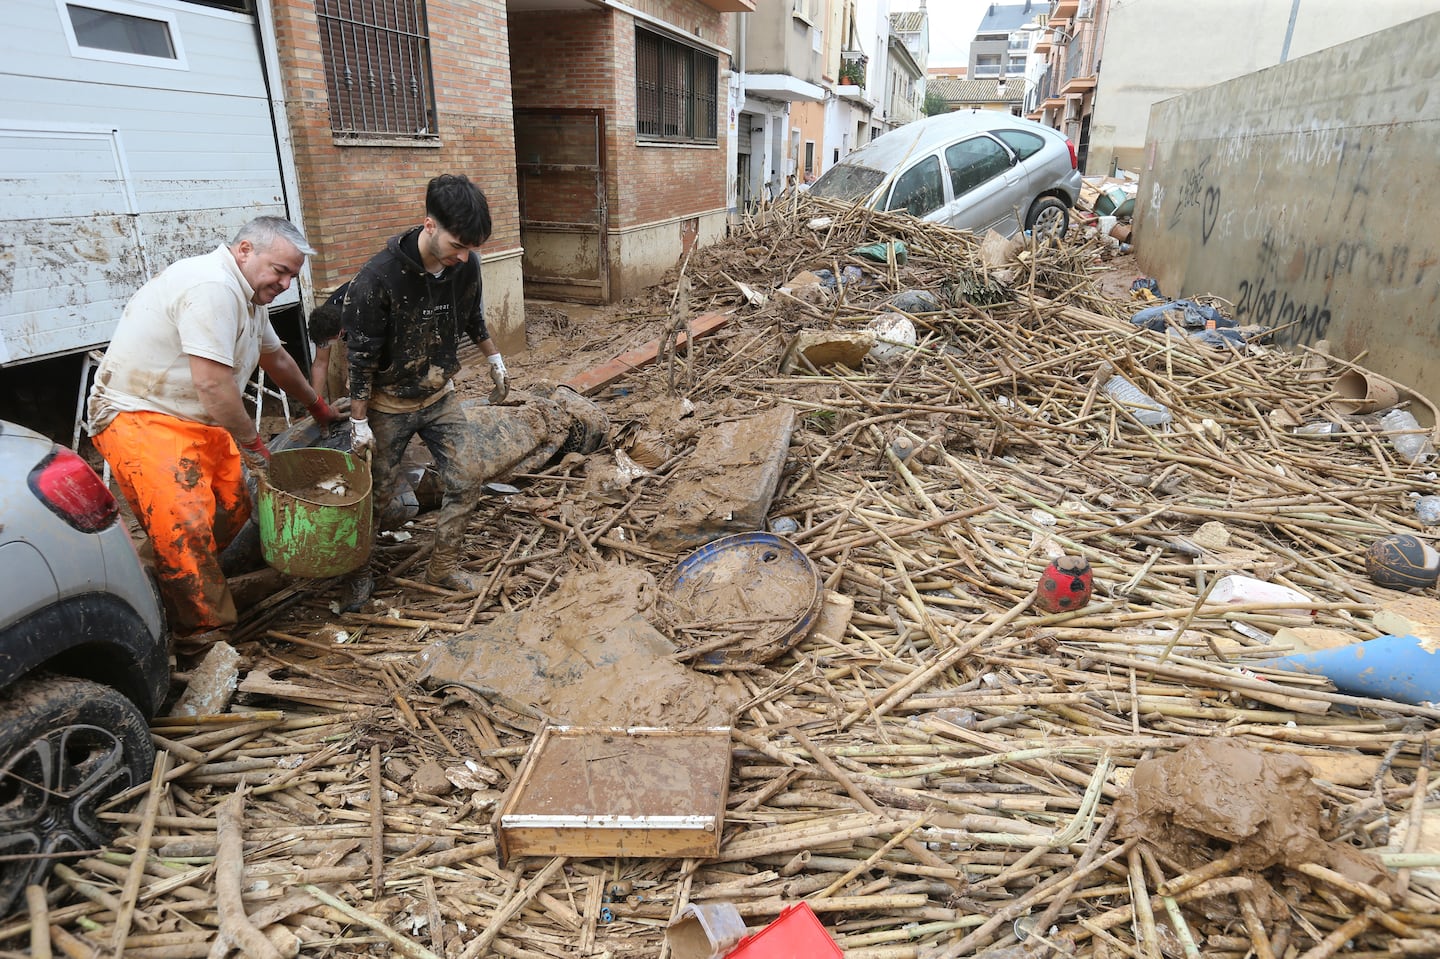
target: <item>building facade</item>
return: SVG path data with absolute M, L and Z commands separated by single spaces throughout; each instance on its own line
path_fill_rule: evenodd
M 425 183 L 439 172 L 464 172 L 483 187 L 489 199 L 496 230 L 483 252 L 488 320 L 503 349 L 522 349 L 525 295 L 608 303 L 638 291 L 663 276 L 693 245 L 723 237 L 727 220 L 726 160 L 731 136 L 731 13 L 753 9 L 751 0 L 658 0 L 600 5 L 575 0 L 509 9 L 505 0 L 395 0 L 361 7 L 336 0 L 274 0 L 281 73 L 309 234 L 320 251 L 313 265 L 317 295 L 343 284 L 393 234 L 421 221 Z
M 1093 124 L 1087 124 L 1089 161 L 1086 172 L 1107 173 L 1118 168 L 1141 171 L 1144 161 L 1142 154 L 1152 104 L 1291 60 L 1440 10 L 1440 0 L 1370 0 L 1362 5 L 1341 0 L 1209 0 L 1201 6 L 1187 0 L 1146 0 L 1142 3 L 1107 1 L 1103 34 L 1104 72 L 1094 101 Z M 1060 10 L 1075 7 L 1083 13 L 1085 2 L 1055 3 Z M 1197 14 L 1203 14 L 1203 29 L 1196 29 Z
M 826 102 L 826 27 L 830 19 L 829 0 L 791 0 L 785 4 L 767 3 L 743 17 L 742 38 L 738 59 L 742 103 L 738 118 L 739 127 L 736 138 L 738 206 L 744 211 L 775 199 L 789 186 L 803 178 L 804 149 L 808 143 L 810 168 L 815 168 L 818 153 L 817 138 L 823 137 L 823 115 L 817 106 Z M 811 105 L 803 114 L 796 109 L 805 104 Z
M 1045 64 L 1036 81 L 1035 92 L 1027 97 L 1028 116 L 1065 133 L 1075 144 L 1081 171 L 1088 173 L 1097 172 L 1088 161 L 1093 113 L 1110 7 L 1108 0 L 1053 0 L 1034 54 L 1045 59 Z M 1171 62 L 1175 60 L 1172 44 Z
M 1045 12 L 1044 4 L 1033 0 L 1026 0 L 1022 3 L 1001 4 L 992 3 L 986 9 L 970 45 L 967 76 L 972 79 L 983 79 L 1016 76 L 1025 74 L 1031 44 L 1029 28 L 1034 29 Z

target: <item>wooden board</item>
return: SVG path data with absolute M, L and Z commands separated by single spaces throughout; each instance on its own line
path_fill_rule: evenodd
M 512 785 L 493 820 L 501 863 L 514 856 L 632 857 L 651 858 L 712 857 L 718 854 L 729 782 L 731 749 L 729 727 L 686 728 L 545 726 L 534 740 Z
M 673 473 L 645 538 L 653 547 L 670 551 L 697 548 L 721 536 L 764 529 L 766 517 L 784 471 L 796 419 L 794 407 L 782 405 L 765 412 L 716 425 L 701 435 L 692 452 Z
M 636 349 L 621 354 L 601 365 L 576 375 L 563 384 L 584 395 L 588 395 L 613 382 L 632 370 L 646 366 L 655 361 L 659 351 L 660 339 L 657 338 Z M 706 313 L 690 322 L 688 334 L 682 333 L 676 335 L 675 340 L 677 348 L 684 345 L 688 338 L 697 338 L 712 332 L 725 324 L 730 318 L 729 314 Z

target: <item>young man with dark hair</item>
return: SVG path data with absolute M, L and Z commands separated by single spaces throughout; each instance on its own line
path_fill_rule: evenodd
M 418 434 L 432 454 L 445 486 L 425 582 L 450 590 L 473 593 L 478 582 L 460 566 L 465 528 L 483 489 L 483 451 L 454 389 L 459 337 L 463 331 L 486 354 L 494 384 L 490 402 L 501 402 L 508 388 L 504 362 L 485 325 L 479 247 L 491 237 L 492 224 L 486 197 L 466 176 L 446 174 L 429 181 L 423 224 L 390 239 L 385 250 L 373 257 L 350 283 L 342 310 L 350 368 L 352 447 L 356 452 L 372 451 L 373 503 L 388 504 L 393 496 L 402 456 L 411 438 Z M 340 604 L 349 611 L 360 608 L 373 590 L 373 575 L 367 567 L 348 579 Z

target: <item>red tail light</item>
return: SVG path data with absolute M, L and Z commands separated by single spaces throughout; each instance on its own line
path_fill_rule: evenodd
M 96 473 L 80 456 L 68 449 L 57 447 L 32 470 L 28 478 L 28 486 L 48 508 L 72 527 L 86 533 L 98 532 L 114 523 L 119 513 L 118 503 Z
M 1069 153 L 1072 169 L 1078 169 L 1078 158 L 1076 149 L 1072 140 L 1067 137 L 1066 139 L 1066 143 Z

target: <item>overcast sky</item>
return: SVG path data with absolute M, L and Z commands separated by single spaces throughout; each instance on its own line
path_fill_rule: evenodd
M 930 23 L 930 48 L 929 63 L 930 67 L 965 65 L 968 61 L 968 47 L 990 0 L 927 0 L 926 7 Z M 919 10 L 920 0 L 892 0 L 891 13 Z

